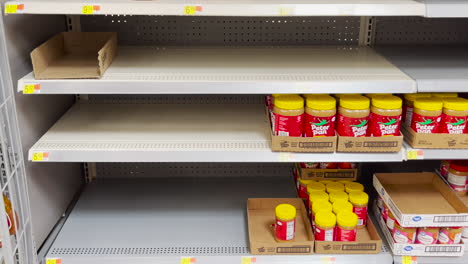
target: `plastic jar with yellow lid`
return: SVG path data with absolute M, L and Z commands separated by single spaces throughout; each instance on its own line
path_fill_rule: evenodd
M 274 103 L 274 98 L 279 96 L 282 94 L 270 94 L 272 95 L 267 95 L 266 98 L 266 104 L 269 110 L 271 111 L 273 109 Z
M 434 97 L 442 99 L 447 98 L 453 98 L 458 97 L 458 93 L 431 93 L 431 96 Z
M 358 228 L 362 228 L 363 227 L 367 224 L 368 212 L 368 207 L 369 197 L 365 192 L 361 192 L 358 191 L 349 193 L 349 200 L 350 202 L 353 206 L 353 211 L 358 217 Z
M 337 182 L 331 182 L 326 184 L 326 191 L 329 193 L 337 191 L 344 191 L 344 184 Z
M 303 133 L 304 105 L 304 100 L 301 96 L 295 95 L 283 95 L 275 98 L 274 100 L 273 115 L 272 122 L 274 134 L 277 136 L 282 136 L 301 137 Z
M 318 212 L 315 218 L 315 229 L 314 227 L 315 239 L 317 241 L 333 241 L 335 236 L 336 217 L 332 212 L 320 211 L 322 212 Z
M 402 117 L 402 121 L 409 127 L 411 126 L 411 122 L 413 114 L 414 106 L 414 100 L 417 98 L 431 97 L 431 93 L 416 93 L 414 94 L 405 94 L 404 96 L 404 100 Z
M 326 192 L 326 186 L 323 184 L 319 182 L 312 182 L 308 184 L 307 183 L 306 190 L 309 195 L 312 192 L 317 191 L 321 191 Z
M 275 237 L 277 241 L 289 241 L 293 240 L 295 236 L 296 226 L 296 216 L 297 212 L 295 207 L 289 204 L 279 204 L 275 209 L 276 222 L 275 227 Z
M 337 220 L 336 241 L 356 241 L 357 228 L 358 218 L 356 214 L 352 212 L 344 211 L 341 212 L 336 215 Z
M 367 135 L 375 137 L 388 136 L 399 136 L 401 135 L 400 131 L 402 114 L 402 101 L 399 97 L 391 95 L 381 95 L 372 97 L 372 102 L 370 119 L 368 131 Z
M 328 180 L 320 180 L 317 182 L 324 184 L 326 187 L 327 184 L 335 182 L 336 181 Z
M 430 98 L 417 98 L 414 102 L 414 111 L 412 119 L 411 128 L 417 133 L 437 133 L 438 131 L 440 122 L 442 117 L 443 101 L 437 98 L 432 97 Z
M 341 97 L 340 101 L 340 105 L 338 108 L 337 131 L 340 136 L 351 137 L 362 137 L 366 136 L 367 132 L 369 118 L 370 112 L 370 102 L 369 98 L 364 96 L 358 95 L 350 95 Z
M 309 193 L 309 204 L 308 202 L 309 208 L 308 207 L 310 215 L 311 213 L 313 204 L 318 201 L 323 201 L 328 202 L 329 200 L 329 196 L 326 192 L 322 191 L 312 191 L 310 192 Z
M 304 199 L 308 199 L 308 197 L 307 186 L 310 184 L 319 184 L 313 180 L 305 180 L 299 177 L 297 182 L 298 196 L 300 198 Z M 325 186 L 322 187 L 325 188 Z
M 312 222 L 316 221 L 315 220 L 315 215 L 318 213 L 323 211 L 328 212 L 332 212 L 332 205 L 330 202 L 322 200 L 318 200 L 320 201 L 315 201 L 312 206 Z
M 443 110 L 442 119 L 439 128 L 439 133 L 452 134 L 463 134 L 466 128 L 468 117 L 468 100 L 463 98 L 454 97 L 443 98 Z
M 329 95 L 317 95 L 313 96 L 309 96 L 306 98 L 305 119 L 304 133 L 305 137 L 310 137 L 335 136 L 336 105 L 336 99 Z
M 348 182 L 346 183 L 345 184 L 345 191 L 348 193 L 355 191 L 364 191 L 364 186 L 361 184 L 357 182 Z
M 344 211 L 352 212 L 353 211 L 353 207 L 351 203 L 347 201 L 343 201 L 341 200 L 333 203 L 332 207 L 333 211 L 333 213 L 337 214 Z
M 333 191 L 329 193 L 329 199 L 332 204 L 338 201 L 348 201 L 348 194 L 346 192 L 342 191 Z

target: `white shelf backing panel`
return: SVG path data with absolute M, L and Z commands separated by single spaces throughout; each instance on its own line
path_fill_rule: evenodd
M 195 257 L 198 264 L 240 264 L 243 257 L 251 257 L 248 248 L 248 232 L 246 214 L 246 202 L 248 198 L 263 197 L 295 197 L 294 184 L 290 175 L 282 177 L 199 178 L 187 178 L 179 179 L 171 177 L 157 180 L 153 179 L 98 180 L 88 185 L 54 242 L 46 258 L 60 258 L 63 263 L 75 264 L 82 263 L 98 264 L 131 263 L 140 264 L 159 263 L 168 264 L 181 263 L 181 257 Z M 361 255 L 335 255 L 331 256 L 319 255 L 289 256 L 256 256 L 256 263 L 265 264 L 269 263 L 282 264 L 324 263 L 332 257 L 336 258 L 336 263 L 373 263 L 392 264 L 392 256 L 387 251 L 379 254 Z
M 415 82 L 371 48 L 363 47 L 358 48 L 344 47 L 199 47 L 195 48 L 169 47 L 165 48 L 147 47 L 121 47 L 117 57 L 101 79 L 81 79 L 35 80 L 32 73 L 19 80 L 17 88 L 21 91 L 27 84 L 40 84 L 40 93 L 83 94 L 258 94 L 281 93 L 343 93 L 384 93 L 390 91 L 396 93 L 411 93 L 416 91 Z
M 468 17 L 468 0 L 424 0 L 426 7 L 426 16 L 429 17 Z
M 403 151 L 396 153 L 303 153 L 272 152 L 270 148 L 270 130 L 262 104 L 108 104 L 76 104 L 29 150 L 29 159 L 34 160 L 33 156 L 38 153 L 47 153 L 46 157 L 34 161 L 54 162 L 271 162 L 344 161 L 354 162 L 377 161 L 403 161 Z
M 22 1 L 10 1 L 6 4 L 17 3 L 25 4 L 21 13 L 30 14 L 60 14 L 75 15 L 82 14 L 84 5 L 100 4 L 100 10 L 92 14 L 113 15 L 192 15 L 217 16 L 321 16 L 425 16 L 425 4 L 414 0 L 293 0 L 289 1 L 275 0 L 241 0 L 237 1 L 225 0 L 203 0 L 199 1 L 177 0 L 144 1 L 126 0 L 113 0 L 90 2 L 79 0 L 70 0 L 66 1 L 56 0 L 26 0 Z M 191 12 L 184 10 L 188 6 L 201 6 L 198 10 Z
M 468 92 L 468 49 L 465 47 L 449 46 L 435 47 L 407 46 L 405 47 L 384 47 L 378 48 L 378 51 L 394 64 L 411 77 L 416 80 L 418 92 Z
M 449 160 L 466 159 L 468 156 L 468 149 L 415 149 L 405 142 L 404 147 L 406 151 L 406 155 L 405 159 L 432 160 Z

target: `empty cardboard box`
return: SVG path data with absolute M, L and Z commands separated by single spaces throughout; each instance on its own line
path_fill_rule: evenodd
M 56 35 L 32 51 L 31 56 L 35 78 L 38 79 L 73 79 L 100 78 L 112 62 L 117 52 L 117 34 L 110 32 L 64 32 Z

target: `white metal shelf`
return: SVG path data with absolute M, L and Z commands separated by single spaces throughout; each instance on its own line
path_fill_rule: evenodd
M 76 104 L 29 150 L 29 159 L 33 160 L 34 153 L 47 153 L 49 157 L 39 158 L 43 161 L 56 162 L 300 162 L 315 161 L 320 162 L 347 161 L 351 162 L 382 161 L 403 161 L 403 151 L 396 153 L 301 153 L 272 152 L 270 146 L 270 129 L 261 104 L 143 104 Z
M 120 47 L 118 55 L 101 79 L 81 79 L 35 80 L 33 74 L 29 74 L 18 81 L 18 88 L 21 92 L 25 85 L 40 84 L 40 94 L 208 94 L 259 94 L 282 93 L 347 93 L 379 93 L 391 91 L 395 93 L 416 93 L 416 84 L 412 79 L 370 48 L 332 47 L 201 47 L 195 48 L 169 47 L 165 48 L 147 47 Z
M 468 49 L 465 47 L 448 46 L 432 47 L 411 46 L 405 47 L 389 46 L 387 47 L 380 47 L 376 50 L 383 55 L 391 62 L 417 82 L 417 92 L 468 92 Z
M 429 17 L 468 17 L 468 0 L 424 0 L 426 7 L 426 16 Z
M 468 156 L 468 149 L 415 149 L 405 142 L 404 144 L 404 148 L 406 152 L 405 155 L 405 159 L 418 159 L 423 160 L 421 159 L 428 160 L 447 160 L 466 159 Z
M 261 255 L 253 256 L 249 254 L 248 233 L 246 214 L 246 198 L 265 197 L 295 197 L 294 185 L 290 176 L 284 177 L 247 177 L 221 178 L 179 178 L 171 177 L 160 179 L 120 179 L 97 180 L 88 185 L 48 252 L 47 258 L 60 258 L 62 263 L 75 264 L 81 263 L 100 264 L 130 263 L 139 264 L 159 263 L 166 264 L 181 263 L 181 257 L 195 257 L 197 264 L 240 264 L 243 257 L 255 257 L 258 264 L 272 263 L 279 264 L 329 263 L 341 263 L 352 264 L 371 263 L 392 264 L 391 254 L 385 251 L 378 254 L 358 255 Z M 336 261 L 329 262 L 332 256 Z
M 425 16 L 425 4 L 414 0 L 292 0 L 288 1 L 276 0 L 203 0 L 199 1 L 183 0 L 138 1 L 130 0 L 117 0 L 97 1 L 93 2 L 80 0 L 24 0 L 22 1 L 10 1 L 6 4 L 17 3 L 25 4 L 21 13 L 30 14 L 61 14 L 72 15 L 83 14 L 83 5 L 100 4 L 100 11 L 93 14 L 122 15 L 192 15 L 215 16 L 336 16 Z M 191 13 L 184 10 L 188 6 L 198 6 L 202 7 L 199 11 Z

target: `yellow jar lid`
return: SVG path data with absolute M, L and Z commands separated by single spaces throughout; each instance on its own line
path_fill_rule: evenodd
M 272 94 L 272 97 L 277 97 L 282 95 L 284 94 Z
M 339 201 L 334 202 L 332 206 L 333 207 L 333 211 L 336 215 L 337 214 L 344 211 L 353 212 L 353 206 L 351 203 L 347 201 L 343 201 L 339 200 Z
M 405 93 L 404 98 L 409 101 L 414 101 L 416 98 L 431 97 L 431 94 L 429 93 L 415 93 L 411 94 L 406 94 Z
M 369 200 L 369 196 L 364 192 L 360 191 L 354 191 L 349 193 L 349 200 L 352 204 L 359 205 L 363 205 L 368 204 Z
M 372 94 L 368 94 L 364 95 L 372 99 L 373 97 L 383 95 L 393 95 L 390 93 L 373 93 Z
M 330 192 L 329 197 L 331 203 L 333 203 L 337 201 L 348 201 L 348 194 L 343 191 L 332 191 L 334 192 Z
M 275 207 L 275 214 L 277 218 L 284 220 L 290 220 L 295 218 L 297 213 L 295 207 L 289 204 L 281 204 Z
M 390 95 L 377 95 L 372 98 L 372 105 L 375 107 L 383 109 L 397 109 L 402 108 L 402 99 L 396 96 Z
M 347 211 L 343 211 L 339 213 L 338 213 L 336 217 L 336 218 L 338 225 L 346 227 L 352 227 L 357 226 L 358 222 L 358 217 L 355 213 Z
M 306 98 L 306 106 L 309 108 L 319 110 L 329 110 L 336 109 L 336 99 L 331 96 L 327 95 L 317 95 L 313 96 L 311 95 Z
M 319 180 L 318 182 L 323 184 L 326 185 L 330 183 L 334 182 L 336 181 L 330 180 Z
M 325 185 L 321 183 L 317 182 L 311 182 L 307 184 L 307 192 L 309 193 L 315 191 L 325 191 L 326 189 Z
M 353 110 L 364 110 L 369 108 L 370 106 L 370 99 L 367 97 L 360 95 L 350 95 L 346 96 L 342 96 L 340 99 L 340 103 L 341 107 Z
M 449 97 L 451 98 L 456 97 L 458 97 L 458 93 L 431 93 L 432 97 L 436 97 L 441 99 Z
M 446 97 L 448 98 L 443 98 L 443 102 L 444 108 L 457 111 L 464 111 L 468 110 L 468 100 L 463 98 L 455 97 Z
M 321 200 L 314 202 L 312 205 L 312 211 L 314 214 L 314 215 L 318 213 L 319 212 L 325 211 L 328 212 L 332 212 L 332 205 L 330 202 L 322 200 Z
M 309 201 L 313 204 L 318 201 L 329 201 L 329 196 L 326 192 L 322 191 L 312 191 L 310 192 L 309 193 Z
M 315 216 L 315 220 L 314 220 L 317 226 L 324 228 L 332 228 L 336 226 L 336 216 L 332 212 L 322 211 L 320 212 L 318 212 Z
M 329 193 L 336 191 L 344 191 L 344 189 L 345 189 L 343 184 L 341 183 L 335 182 L 331 182 L 326 185 L 327 191 Z
M 306 185 L 317 182 L 313 180 L 306 180 L 302 179 L 299 177 L 298 179 L 299 183 L 303 185 Z
M 442 110 L 443 106 L 443 102 L 441 99 L 433 97 L 429 98 L 416 98 L 414 102 L 414 107 L 422 110 L 433 111 L 435 111 Z
M 304 107 L 304 100 L 301 96 L 297 95 L 282 95 L 284 96 L 279 96 L 275 97 L 274 104 L 277 107 L 282 109 L 291 110 L 296 110 L 300 109 Z
M 361 184 L 357 182 L 347 182 L 349 183 L 345 183 L 345 191 L 349 193 L 355 191 L 364 191 L 364 186 Z

